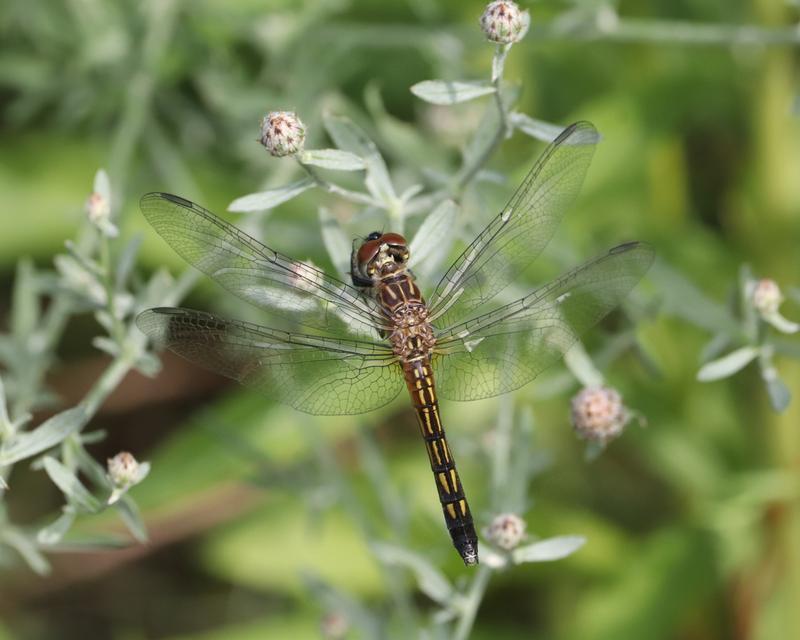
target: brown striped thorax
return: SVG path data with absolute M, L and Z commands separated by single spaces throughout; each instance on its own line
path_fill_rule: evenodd
M 428 310 L 424 299 L 407 266 L 410 254 L 405 237 L 395 233 L 382 233 L 377 231 L 368 235 L 358 249 L 354 249 L 351 260 L 353 282 L 358 286 L 371 289 L 387 318 L 391 320 L 392 330 L 388 337 L 394 351 L 403 362 L 410 362 L 429 357 L 435 343 L 433 330 L 428 320 Z

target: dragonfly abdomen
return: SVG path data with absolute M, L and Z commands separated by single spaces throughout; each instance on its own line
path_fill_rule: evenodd
M 404 363 L 403 368 L 408 389 L 412 399 L 434 476 L 446 524 L 454 545 L 467 566 L 478 564 L 478 543 L 472 517 L 458 473 L 446 437 L 439 415 L 439 410 L 431 368 L 427 357 Z

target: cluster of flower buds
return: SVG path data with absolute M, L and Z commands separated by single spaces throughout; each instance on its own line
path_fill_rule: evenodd
M 530 23 L 530 17 L 528 11 L 521 11 L 519 7 L 515 2 L 508 0 L 495 0 L 488 5 L 480 19 L 481 28 L 489 41 L 501 44 L 512 44 L 522 39 L 527 31 Z
M 291 156 L 303 150 L 306 133 L 306 128 L 295 112 L 283 111 L 273 111 L 265 115 L 261 122 L 260 142 L 272 156 L 278 157 Z
M 571 415 L 572 423 L 577 434 L 583 439 L 600 444 L 604 444 L 620 435 L 630 418 L 630 412 L 623 404 L 621 396 L 615 389 L 603 386 L 592 386 L 583 389 L 572 398 L 571 405 Z

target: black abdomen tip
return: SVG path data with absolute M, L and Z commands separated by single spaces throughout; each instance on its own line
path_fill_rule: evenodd
M 477 542 L 466 541 L 457 547 L 457 549 L 463 560 L 466 566 L 471 566 L 479 564 Z

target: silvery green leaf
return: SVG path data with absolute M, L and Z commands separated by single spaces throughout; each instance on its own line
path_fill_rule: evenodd
M 51 479 L 67 497 L 69 501 L 82 509 L 89 512 L 98 512 L 101 508 L 101 502 L 91 494 L 83 485 L 73 472 L 53 457 L 47 456 L 44 459 L 44 467 L 46 471 Z
M 121 519 L 132 535 L 138 542 L 143 543 L 148 540 L 148 534 L 137 505 L 129 496 L 123 496 L 115 505 Z
M 716 380 L 730 376 L 742 369 L 759 355 L 759 349 L 755 347 L 747 346 L 736 350 L 718 359 L 705 364 L 700 369 L 697 374 L 697 379 L 704 382 Z
M 572 348 L 568 350 L 564 356 L 564 361 L 570 371 L 581 384 L 585 387 L 600 386 L 604 383 L 603 376 L 594 364 L 583 346 L 582 342 L 578 341 Z
M 50 571 L 50 566 L 46 559 L 40 552 L 34 540 L 15 527 L 5 526 L 0 532 L 0 541 L 15 549 L 33 571 L 40 575 L 47 575 Z
M 292 183 L 279 187 L 247 195 L 236 199 L 228 205 L 228 210 L 234 212 L 257 212 L 269 210 L 299 195 L 314 186 L 314 181 L 309 177 L 307 177 Z
M 12 425 L 7 412 L 7 408 L 5 390 L 4 384 L 1 375 L 0 378 L 0 444 L 4 441 L 7 436 L 11 435 L 14 431 L 13 425 Z
M 458 205 L 454 201 L 447 199 L 441 203 L 424 219 L 409 246 L 410 256 L 409 266 L 420 276 L 426 277 L 435 272 L 436 269 L 447 256 L 455 238 L 454 228 L 459 209 Z
M 160 359 L 156 356 L 154 354 L 145 352 L 138 357 L 134 365 L 135 369 L 145 376 L 152 378 L 156 376 L 160 371 L 162 367 Z
M 570 555 L 584 545 L 586 541 L 585 537 L 572 535 L 573 536 L 561 536 L 547 539 L 517 548 L 512 551 L 512 559 L 517 564 L 529 562 L 537 562 L 552 561 L 562 559 Z
M 97 336 L 92 339 L 92 345 L 99 350 L 105 352 L 115 358 L 119 353 L 119 345 L 113 340 L 105 336 Z
M 337 147 L 358 156 L 364 161 L 367 173 L 365 184 L 372 196 L 384 204 L 387 208 L 392 206 L 397 199 L 395 191 L 384 160 L 374 142 L 367 136 L 365 132 L 347 117 L 325 114 L 323 118 L 325 128 Z
M 509 123 L 516 129 L 535 139 L 550 143 L 554 141 L 563 131 L 565 127 L 530 117 L 524 113 L 516 112 L 509 113 Z
M 19 261 L 16 271 L 11 309 L 10 325 L 12 334 L 16 336 L 27 336 L 35 329 L 39 316 L 39 306 L 34 265 L 30 260 L 25 258 Z
M 330 258 L 336 269 L 340 277 L 347 279 L 351 267 L 350 262 L 350 258 L 352 251 L 352 244 L 342 229 L 338 221 L 330 212 L 326 207 L 319 207 L 319 218 L 321 226 L 321 231 L 324 243 Z
M 112 198 L 110 180 L 106 170 L 101 168 L 95 174 L 93 185 L 93 191 L 102 196 L 110 204 Z
M 60 516 L 51 524 L 39 530 L 37 534 L 37 542 L 41 545 L 53 545 L 61 541 L 74 522 L 76 515 L 75 511 L 70 508 L 66 508 Z
M 762 315 L 763 319 L 779 331 L 788 334 L 792 334 L 800 331 L 800 324 L 791 321 L 784 317 L 777 310 L 770 313 L 766 313 Z
M 441 105 L 451 105 L 464 102 L 494 93 L 497 89 L 492 85 L 482 81 L 456 81 L 428 80 L 414 84 L 410 89 L 412 93 L 421 99 L 432 104 Z
M 773 357 L 774 349 L 770 346 L 766 346 L 760 351 L 759 364 L 761 376 L 766 386 L 772 407 L 776 412 L 781 413 L 787 408 L 791 400 L 791 393 L 786 385 L 780 378 L 778 372 L 773 363 Z
M 115 285 L 117 290 L 124 290 L 135 264 L 136 258 L 144 236 L 138 232 L 125 246 L 116 263 Z
M 724 350 L 730 346 L 730 335 L 724 332 L 717 332 L 712 338 L 703 348 L 700 355 L 700 361 L 705 362 L 718 357 Z
M 31 431 L 19 434 L 0 448 L 0 466 L 10 465 L 20 460 L 32 457 L 58 444 L 71 434 L 77 432 L 87 423 L 90 416 L 83 407 L 79 406 L 66 410 L 53 416 Z
M 433 600 L 443 605 L 450 605 L 454 594 L 453 586 L 444 575 L 440 572 L 426 559 L 420 555 L 406 549 L 383 543 L 375 543 L 371 546 L 378 557 L 387 564 L 406 567 L 414 573 L 421 591 Z
M 321 149 L 317 150 L 306 150 L 298 154 L 298 158 L 301 163 L 322 167 L 327 169 L 345 171 L 354 171 L 366 169 L 366 165 L 363 159 L 353 153 L 336 149 Z

